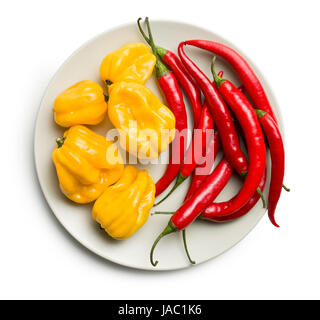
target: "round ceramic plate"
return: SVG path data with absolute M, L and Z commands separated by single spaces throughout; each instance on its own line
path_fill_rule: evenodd
M 169 216 L 158 215 L 150 216 L 145 225 L 129 239 L 122 241 L 113 240 L 104 232 L 92 218 L 91 213 L 92 205 L 78 205 L 68 200 L 60 191 L 54 166 L 51 157 L 51 153 L 55 146 L 55 138 L 63 135 L 64 129 L 55 124 L 53 119 L 52 108 L 55 97 L 62 91 L 76 82 L 83 80 L 93 80 L 102 83 L 99 77 L 99 66 L 105 55 L 127 43 L 143 40 L 135 22 L 104 32 L 85 44 L 72 55 L 60 68 L 51 81 L 45 93 L 39 109 L 36 125 L 34 147 L 36 167 L 40 184 L 46 199 L 54 214 L 67 231 L 78 241 L 87 248 L 100 256 L 119 264 L 134 268 L 154 270 L 173 270 L 190 266 L 185 254 L 180 233 L 172 234 L 162 239 L 155 251 L 155 258 L 159 260 L 158 267 L 153 267 L 149 261 L 149 254 L 152 243 L 167 224 Z M 199 221 L 192 224 L 187 230 L 189 249 L 194 260 L 198 263 L 214 258 L 232 247 L 248 234 L 264 214 L 261 201 L 245 216 L 235 221 L 221 224 Z M 151 21 L 154 38 L 157 44 L 172 51 L 176 52 L 178 43 L 187 39 L 208 39 L 226 44 L 240 52 L 248 61 L 262 82 L 278 119 L 281 120 L 278 107 L 270 88 L 259 71 L 246 55 L 228 41 L 212 32 L 189 24 L 164 21 Z M 189 185 L 188 180 L 165 201 L 156 208 L 160 211 L 174 211 L 181 205 Z M 211 79 L 210 66 L 212 54 L 196 48 L 187 47 L 186 51 L 190 56 Z M 236 194 L 242 184 L 237 177 L 233 177 L 217 200 L 225 200 Z M 165 170 L 166 165 L 150 165 L 138 165 L 147 169 L 155 182 L 160 178 Z M 228 65 L 219 59 L 216 64 L 216 70 L 224 69 L 224 76 L 238 85 L 239 81 Z M 103 136 L 112 127 L 107 118 L 101 125 L 89 127 Z M 146 85 L 162 99 L 154 74 L 148 81 Z M 190 115 L 190 106 L 185 98 L 188 114 L 189 124 L 193 125 Z M 265 189 L 266 196 L 269 189 Z

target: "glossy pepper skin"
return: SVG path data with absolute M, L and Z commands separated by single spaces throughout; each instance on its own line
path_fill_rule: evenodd
M 64 133 L 63 138 L 58 138 L 57 141 L 58 146 L 54 149 L 52 156 L 56 169 L 60 185 L 61 191 L 71 200 L 78 203 L 88 203 L 95 200 L 111 185 L 118 181 L 123 171 L 124 165 L 119 151 L 114 143 L 99 135 L 84 126 L 77 125 L 72 127 Z
M 252 100 L 254 106 L 258 107 L 262 110 L 266 112 L 277 122 L 277 121 L 271 106 L 263 87 L 258 78 L 246 60 L 237 52 L 231 48 L 223 44 L 211 41 L 205 40 L 189 40 L 184 42 L 187 45 L 191 45 L 211 52 L 219 56 L 225 60 L 231 65 L 238 75 L 242 83 L 245 90 L 249 95 Z
M 274 226 L 279 227 L 274 217 L 277 204 L 280 198 L 281 193 L 282 189 L 285 169 L 285 154 L 284 147 L 280 131 L 277 124 L 271 115 L 261 110 L 256 110 L 261 126 L 265 136 L 267 139 L 270 150 L 271 160 L 271 178 L 268 199 L 268 214 L 270 220 Z
M 178 52 L 181 60 L 202 91 L 206 99 L 206 101 L 220 135 L 220 140 L 226 157 L 235 170 L 242 176 L 248 169 L 247 159 L 241 149 L 238 135 L 228 107 L 218 92 L 215 85 L 213 85 L 207 77 L 190 59 L 186 54 L 183 49 L 185 42 L 179 43 Z
M 109 86 L 109 96 L 108 111 L 109 119 L 116 128 L 120 130 L 120 143 L 121 147 L 141 159 L 150 158 L 157 158 L 161 152 L 167 149 L 169 143 L 173 140 L 175 133 L 175 116 L 166 106 L 162 104 L 156 95 L 151 92 L 148 88 L 142 85 L 134 83 L 119 82 Z M 136 149 L 131 147 L 136 145 Z
M 213 138 L 208 143 L 206 148 L 204 158 L 205 156 L 205 161 L 201 164 L 197 165 L 194 172 L 193 173 L 188 191 L 185 197 L 185 201 L 189 200 L 196 190 L 200 188 L 204 181 L 210 173 L 211 170 L 215 159 L 218 153 L 220 148 L 220 144 L 219 135 L 217 130 L 214 130 Z M 199 169 L 200 173 L 197 173 Z
M 236 88 L 229 80 L 222 79 L 215 74 L 213 66 L 215 61 L 213 59 L 212 69 L 219 92 L 235 115 L 243 130 L 248 152 L 249 166 L 243 186 L 237 195 L 230 204 L 218 213 L 217 213 L 220 217 L 230 215 L 241 209 L 251 198 L 253 196 L 259 185 L 264 173 L 266 164 L 266 149 L 263 134 L 255 111 L 243 93 Z M 216 206 L 220 206 L 222 205 L 213 203 L 211 206 L 214 211 Z M 210 217 L 205 211 L 202 216 L 205 219 Z
M 236 197 L 236 196 L 229 200 L 229 201 L 218 203 L 215 204 L 215 206 L 210 206 L 210 205 L 205 209 L 203 214 L 207 217 L 205 218 L 215 222 L 225 222 L 234 220 L 239 218 L 247 214 L 255 205 L 259 200 L 260 199 L 260 195 L 256 192 L 244 206 L 230 215 L 226 216 L 220 216 L 219 213 L 223 210 L 224 210 L 230 206 Z M 263 192 L 265 185 L 267 174 L 267 168 L 266 166 L 264 173 L 260 182 L 259 185 L 260 190 Z
M 147 45 L 139 42 L 127 44 L 120 48 L 108 54 L 103 60 L 100 67 L 100 77 L 109 84 L 123 81 L 143 84 L 147 81 L 151 74 L 155 65 L 156 59 L 154 55 L 150 51 Z
M 157 54 L 165 64 L 173 73 L 179 83 L 185 92 L 188 98 L 192 108 L 193 114 L 193 123 L 194 127 L 196 127 L 200 119 L 202 107 L 201 98 L 201 93 L 195 82 L 192 78 L 187 70 L 177 55 L 171 51 L 157 46 L 156 49 Z
M 120 179 L 115 185 L 111 186 L 98 198 L 93 207 L 93 217 L 112 238 L 120 240 L 128 238 L 140 228 L 145 223 L 149 216 L 149 212 L 153 205 L 155 197 L 155 185 L 152 179 L 148 174 L 147 170 L 139 170 L 132 166 L 127 166 L 124 170 L 122 177 Z
M 107 105 L 103 91 L 103 90 L 99 84 L 93 81 L 88 80 L 84 80 L 73 85 L 59 94 L 55 100 L 53 110 L 54 114 L 54 118 L 57 124 L 63 127 L 70 127 L 76 125 L 82 124 L 95 125 L 99 123 L 104 119 L 107 109 Z

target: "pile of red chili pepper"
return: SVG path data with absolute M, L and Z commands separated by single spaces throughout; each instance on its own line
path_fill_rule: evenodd
M 161 237 L 177 231 L 182 231 L 185 248 L 190 262 L 194 263 L 190 257 L 186 243 L 185 230 L 196 218 L 219 222 L 224 222 L 234 220 L 248 213 L 261 198 L 265 208 L 265 201 L 263 195 L 267 174 L 266 157 L 266 147 L 270 149 L 271 163 L 271 178 L 267 205 L 269 218 L 273 225 L 279 227 L 275 220 L 275 211 L 282 189 L 289 191 L 283 184 L 285 164 L 284 146 L 275 116 L 262 85 L 252 69 L 241 55 L 226 45 L 208 40 L 190 40 L 179 43 L 178 56 L 170 51 L 155 45 L 148 18 L 145 19 L 148 35 L 144 32 L 139 17 L 138 22 L 139 30 L 156 57 L 156 76 L 167 103 L 177 119 L 176 130 L 181 131 L 187 128 L 187 116 L 180 85 L 186 94 L 192 107 L 194 128 L 198 134 L 194 134 L 189 149 L 186 148 L 186 136 L 179 135 L 173 142 L 171 154 L 179 154 L 181 161 L 174 161 L 171 156 L 166 172 L 156 185 L 156 196 L 160 195 L 176 179 L 174 187 L 158 204 L 163 201 L 185 180 L 191 176 L 191 183 L 183 204 L 176 212 L 155 212 L 172 214 L 167 226 L 154 242 L 150 254 L 150 262 L 155 267 L 158 262 L 153 259 L 154 250 Z M 213 53 L 212 67 L 213 83 L 186 54 L 183 48 L 188 44 Z M 228 182 L 234 171 L 243 178 L 243 184 L 237 195 L 226 202 L 214 202 Z M 214 66 L 217 55 L 232 67 L 242 82 L 242 86 L 237 88 L 228 80 L 223 78 L 223 71 L 216 74 Z M 221 161 L 210 171 L 220 147 L 224 153 Z M 243 138 L 248 157 L 241 148 L 239 135 Z M 200 145 L 201 151 L 195 154 L 194 149 Z M 207 132 L 211 132 L 211 136 L 207 140 Z M 201 102 L 204 95 L 204 103 Z

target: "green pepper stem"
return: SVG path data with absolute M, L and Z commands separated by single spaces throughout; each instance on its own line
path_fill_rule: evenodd
M 218 88 L 222 85 L 221 84 L 226 80 L 224 79 L 223 79 L 216 74 L 214 64 L 215 66 L 216 56 L 214 56 L 212 60 L 211 67 L 212 74 L 215 82 Z
M 160 234 L 154 242 L 151 249 L 150 254 L 150 260 L 151 264 L 155 267 L 158 263 L 158 260 L 154 261 L 153 257 L 154 251 L 155 248 L 158 243 L 161 239 L 162 238 L 167 235 L 176 231 L 177 231 L 177 227 L 175 226 L 171 220 L 170 220 L 168 224 L 161 234 Z
M 258 119 L 259 119 L 265 115 L 266 114 L 267 114 L 265 111 L 257 109 L 255 109 L 256 115 L 257 113 Z
M 151 42 L 147 35 L 146 34 L 143 30 L 141 26 L 141 22 L 142 18 L 140 17 L 137 21 L 138 27 L 143 37 L 147 43 L 151 46 L 152 46 Z
M 155 206 L 154 207 L 158 205 L 168 198 L 180 184 L 184 181 L 185 181 L 186 177 L 185 177 L 179 172 L 175 185 L 173 187 L 167 195 L 157 203 L 153 205 Z
M 286 192 L 290 192 L 290 188 L 286 187 L 283 183 L 282 187 Z
M 191 264 L 196 264 L 196 262 L 192 260 L 190 255 L 189 252 L 186 240 L 186 231 L 184 228 L 182 231 L 183 240 L 185 251 L 187 255 L 188 259 Z
M 163 49 L 155 45 L 153 38 L 149 21 L 148 17 L 147 16 L 145 20 L 147 27 L 149 38 L 143 30 L 140 22 L 143 18 L 139 18 L 137 21 L 138 27 L 142 35 L 145 40 L 149 45 L 150 46 L 152 51 L 156 58 L 156 63 L 155 68 L 156 72 L 156 76 L 158 79 L 170 72 L 170 71 L 166 66 L 161 60 L 159 53 L 163 55 Z
M 259 195 L 263 203 L 263 208 L 266 208 L 266 203 L 263 193 L 260 188 L 259 186 L 256 190 L 256 191 Z
M 156 215 L 164 214 L 167 215 L 171 214 L 172 216 L 173 212 L 169 212 L 159 211 L 155 211 L 157 212 L 153 212 L 152 211 L 151 216 Z
M 266 208 L 266 202 L 262 191 L 261 191 L 260 187 L 257 187 L 256 191 L 259 195 L 263 203 L 263 208 Z M 243 172 L 242 173 L 241 171 L 240 176 L 245 178 L 247 176 L 248 172 L 246 171 Z
M 57 147 L 60 148 L 62 147 L 66 139 L 66 137 L 64 136 L 62 137 L 56 138 Z

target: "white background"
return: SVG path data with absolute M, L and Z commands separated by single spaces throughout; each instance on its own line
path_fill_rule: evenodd
M 0 298 L 82 299 L 255 299 L 320 298 L 320 265 L 319 246 L 320 242 L 319 177 L 319 136 L 320 122 L 319 84 L 320 62 L 319 35 L 320 25 L 318 1 L 203 1 L 166 1 L 96 1 L 92 0 L 30 1 L 6 1 L 0 12 L 1 49 L 0 53 L 1 123 L 0 161 L 1 175 L 0 190 L 1 200 L 0 241 Z M 89 252 L 70 237 L 58 223 L 44 200 L 35 174 L 33 154 L 33 131 L 39 103 L 49 80 L 67 57 L 83 43 L 97 34 L 122 23 L 132 22 L 147 15 L 152 19 L 168 19 L 189 22 L 212 30 L 234 43 L 251 58 L 263 73 L 270 84 L 281 107 L 286 135 L 287 164 L 285 182 L 292 190 L 290 194 L 283 193 L 277 212 L 281 229 L 274 228 L 265 216 L 251 233 L 233 249 L 213 260 L 195 267 L 175 272 L 149 272 L 132 270 L 108 262 Z

